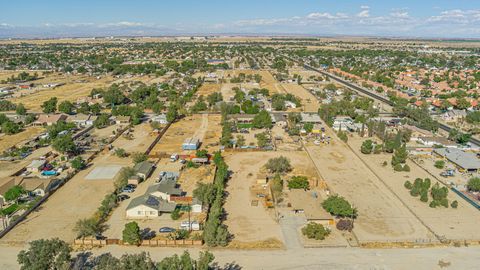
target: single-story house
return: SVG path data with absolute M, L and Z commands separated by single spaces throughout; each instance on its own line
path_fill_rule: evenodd
M 457 121 L 466 117 L 467 116 L 467 112 L 464 110 L 459 110 L 453 109 L 455 110 L 450 110 L 441 115 L 442 118 L 446 121 Z
M 80 114 L 75 114 L 77 115 L 72 115 L 68 116 L 67 121 L 68 122 L 74 123 L 77 127 L 85 127 L 93 125 L 94 122 L 97 118 L 97 116 L 92 115 Z
M 455 165 L 460 171 L 473 172 L 478 172 L 480 169 L 480 160 L 475 153 L 468 152 L 455 148 L 438 148 L 434 149 L 434 154 L 435 154 L 446 159 Z
M 114 122 L 119 125 L 126 125 L 130 124 L 131 118 L 130 116 L 118 116 L 114 117 Z
M 184 193 L 183 192 L 180 188 L 177 187 L 176 181 L 170 180 L 166 180 L 168 181 L 162 181 L 159 183 L 152 185 L 147 189 L 146 193 L 169 202 L 172 201 L 171 197 L 176 196 L 180 196 Z
M 233 115 L 229 115 L 229 119 L 233 119 L 236 123 L 252 123 L 254 118 L 255 118 L 255 114 L 231 114 Z
M 151 162 L 145 161 L 139 163 L 134 166 L 134 170 L 137 176 L 141 178 L 143 180 L 147 179 L 153 171 L 154 167 L 154 166 Z
M 322 121 L 320 117 L 317 113 L 303 113 L 303 111 L 300 115 L 302 120 L 300 121 L 303 123 L 311 123 L 315 124 L 318 123 L 322 123 Z
M 176 203 L 171 203 L 147 193 L 139 197 L 132 199 L 126 209 L 126 218 L 152 218 L 157 217 L 163 213 L 169 213 L 174 211 L 176 207 Z
M 272 121 L 272 123 L 279 125 L 279 126 L 284 127 L 288 124 L 287 123 L 288 114 L 286 114 L 282 112 L 271 112 L 270 114 Z
M 34 160 L 28 165 L 27 165 L 26 169 L 28 172 L 32 172 L 36 173 L 40 172 L 40 171 L 44 166 L 46 162 L 45 160 Z
M 37 119 L 37 120 L 33 122 L 33 125 L 36 126 L 43 126 L 45 125 L 50 126 L 59 122 L 60 121 L 66 121 L 67 117 L 66 115 L 62 114 L 41 114 Z
M 418 137 L 417 140 L 420 143 L 427 146 L 434 146 L 436 145 L 448 148 L 456 148 L 458 147 L 457 144 L 443 137 Z
M 161 124 L 165 124 L 164 125 L 168 124 L 168 123 L 167 119 L 166 114 L 159 114 L 161 115 L 156 115 L 151 118 L 151 121 L 154 122 Z
M 337 116 L 334 120 L 332 127 L 335 131 L 344 130 L 348 129 L 347 128 L 347 125 L 349 125 L 353 124 L 353 119 L 347 116 Z

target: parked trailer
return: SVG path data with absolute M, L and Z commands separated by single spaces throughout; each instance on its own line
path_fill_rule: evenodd
M 187 138 L 182 145 L 182 149 L 185 150 L 197 150 L 199 147 L 200 143 L 199 139 L 191 138 Z

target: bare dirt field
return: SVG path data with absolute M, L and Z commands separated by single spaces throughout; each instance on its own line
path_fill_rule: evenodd
M 172 124 L 157 145 L 153 148 L 152 153 L 159 153 L 164 152 L 169 154 L 176 153 L 182 153 L 182 145 L 185 139 L 193 137 L 199 139 L 202 143 L 201 147 L 209 150 L 219 146 L 215 146 L 212 144 L 218 144 L 218 141 L 221 134 L 221 127 L 220 125 L 221 115 L 196 114 L 191 116 L 188 116 Z
M 358 210 L 358 216 L 354 230 L 360 242 L 376 241 L 380 242 L 397 241 L 435 241 L 434 236 L 380 180 L 348 147 L 333 134 L 331 144 L 319 146 L 309 145 L 305 147 L 312 157 L 320 173 L 333 193 L 336 193 L 350 201 Z
M 274 214 L 273 210 L 266 210 L 262 204 L 255 206 L 252 205 L 252 200 L 259 200 L 249 188 L 256 184 L 257 174 L 269 159 L 274 157 L 285 156 L 291 160 L 292 165 L 295 169 L 291 174 L 300 175 L 304 175 L 310 178 L 317 176 L 315 169 L 305 152 L 246 152 L 244 153 L 233 153 L 227 154 L 225 160 L 234 174 L 227 184 L 227 190 L 228 194 L 225 206 L 227 217 L 225 223 L 234 237 L 231 247 L 246 247 L 250 248 L 259 247 L 281 247 L 277 244 L 284 241 L 280 226 L 274 219 Z
M 374 155 L 362 155 L 359 150 L 363 139 L 355 136 L 349 139 L 349 144 L 352 148 L 375 172 L 415 213 L 428 226 L 437 234 L 453 240 L 478 240 L 480 237 L 478 234 L 478 224 L 480 224 L 480 212 L 450 190 L 448 198 L 449 202 L 457 200 L 459 204 L 458 209 L 439 207 L 434 209 L 429 207 L 427 203 L 421 202 L 418 197 L 412 197 L 404 186 L 404 182 L 409 179 L 412 183 L 417 178 L 430 178 L 432 185 L 439 182 L 433 177 L 413 162 L 407 162 L 411 169 L 410 173 L 400 172 L 395 172 L 390 165 L 386 166 L 382 166 L 383 160 L 389 162 L 391 158 L 390 154 Z
M 21 147 L 24 144 L 29 140 L 43 132 L 45 129 L 41 127 L 27 127 L 26 129 L 19 133 L 11 135 L 6 135 L 4 134 L 0 136 L 0 153 L 1 153 L 6 150 L 13 146 Z
M 303 111 L 306 112 L 318 112 L 318 110 L 320 106 L 320 104 L 313 94 L 312 94 L 302 86 L 295 83 L 291 83 L 287 84 L 282 84 L 282 86 L 285 90 L 286 92 L 295 96 L 301 99 L 302 107 Z

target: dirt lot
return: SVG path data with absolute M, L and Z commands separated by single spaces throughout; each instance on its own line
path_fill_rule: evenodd
M 266 88 L 269 90 L 270 94 L 280 93 L 284 93 L 284 90 L 278 82 L 272 75 L 268 70 L 230 70 L 225 72 L 225 78 L 228 79 L 235 76 L 238 76 L 238 74 L 243 73 L 247 75 L 254 74 L 260 74 L 262 77 L 262 79 L 259 86 L 261 88 Z M 227 76 L 230 75 L 230 77 Z
M 42 133 L 45 129 L 41 127 L 27 127 L 25 130 L 19 133 L 12 135 L 6 135 L 4 134 L 0 136 L 0 153 L 1 153 L 6 150 L 13 146 L 21 147 L 24 144 L 29 140 L 38 135 Z
M 450 190 L 448 198 L 449 201 L 457 200 L 459 204 L 458 209 L 440 207 L 433 209 L 428 206 L 428 203 L 421 202 L 418 197 L 412 197 L 404 186 L 406 180 L 414 181 L 416 177 L 423 178 L 431 178 L 432 185 L 438 182 L 436 179 L 426 172 L 413 162 L 407 162 L 411 169 L 410 173 L 400 173 L 394 172 L 391 166 L 381 166 L 384 160 L 390 161 L 391 155 L 387 154 L 377 155 L 362 155 L 359 150 L 363 139 L 356 136 L 349 139 L 349 143 L 357 153 L 387 184 L 419 217 L 425 223 L 438 235 L 444 236 L 448 239 L 461 240 L 459 239 L 476 240 L 480 239 L 478 232 L 478 224 L 480 224 L 480 212 Z
M 250 187 L 255 186 L 257 174 L 269 159 L 283 155 L 290 159 L 295 170 L 292 174 L 301 175 L 305 175 L 309 177 L 316 177 L 316 173 L 313 165 L 309 160 L 305 152 L 246 152 L 244 153 L 231 153 L 226 156 L 226 161 L 230 168 L 234 173 L 228 184 L 226 191 L 228 192 L 225 208 L 227 215 L 226 225 L 228 225 L 229 230 L 234 236 L 233 242 L 230 244 L 234 247 L 240 247 L 246 245 L 249 247 L 273 247 L 277 244 L 284 241 L 280 226 L 274 219 L 274 213 L 271 209 L 267 211 L 259 202 L 258 206 L 252 206 L 251 201 L 259 199 L 250 191 Z
M 302 86 L 295 83 L 290 83 L 288 84 L 282 84 L 282 86 L 285 90 L 286 92 L 291 94 L 301 99 L 302 107 L 302 111 L 307 112 L 318 112 L 319 107 L 320 105 L 317 99 L 307 90 Z
M 125 138 L 122 134 L 112 145 L 116 148 L 116 147 L 123 148 L 126 152 L 130 153 L 137 152 L 142 152 L 146 150 L 155 139 L 156 137 L 153 133 L 151 135 L 152 129 L 149 123 L 143 123 L 133 127 L 133 139 L 130 140 Z
M 202 143 L 201 148 L 210 150 L 209 152 L 213 151 L 218 148 L 218 142 L 221 135 L 221 127 L 220 123 L 221 119 L 220 115 L 197 114 L 190 116 L 188 116 L 172 124 L 157 145 L 153 148 L 152 153 L 157 153 L 164 152 L 169 154 L 176 153 L 182 153 L 183 151 L 181 147 L 185 139 L 193 137 L 199 139 Z
M 427 241 L 434 240 L 434 235 L 428 231 L 414 215 L 394 195 L 366 165 L 342 142 L 332 134 L 328 134 L 333 136 L 330 144 L 320 146 L 308 145 L 306 148 L 312 157 L 322 176 L 333 193 L 337 193 L 351 202 L 358 210 L 358 218 L 355 224 L 355 232 L 360 242 L 367 241 Z

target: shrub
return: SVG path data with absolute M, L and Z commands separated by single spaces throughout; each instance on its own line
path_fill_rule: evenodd
M 177 208 L 172 212 L 171 211 L 171 216 L 172 220 L 178 220 L 181 216 L 180 210 L 181 209 Z
M 117 148 L 115 151 L 115 155 L 121 158 L 123 158 L 127 156 L 127 155 L 126 151 L 122 148 Z
M 122 240 L 125 242 L 129 244 L 136 245 L 140 244 L 141 240 L 140 229 L 137 223 L 135 222 L 131 222 L 126 224 L 125 223 L 125 227 L 122 233 Z
M 144 153 L 137 152 L 132 154 L 132 158 L 135 164 L 140 163 L 147 160 L 148 158 L 148 156 Z
M 454 200 L 453 202 L 452 200 L 451 207 L 455 209 L 458 207 L 458 201 Z
M 400 164 L 398 164 L 394 166 L 394 171 L 400 172 L 403 171 L 403 166 Z
M 414 187 L 413 186 L 411 182 L 407 180 L 406 182 L 405 180 L 404 187 L 410 190 Z
M 480 191 L 480 177 L 475 177 L 468 180 L 467 186 L 468 190 L 475 192 L 476 192 Z
M 307 238 L 311 239 L 320 240 L 324 240 L 326 236 L 328 236 L 330 232 L 328 229 L 326 229 L 323 225 L 316 223 L 312 222 L 308 224 L 303 228 L 302 229 L 302 234 L 306 236 Z
M 374 147 L 373 144 L 372 140 L 367 140 L 363 142 L 361 148 L 361 153 L 366 154 L 371 154 L 373 150 Z
M 427 201 L 428 203 L 428 193 L 429 192 L 425 191 L 421 193 L 420 199 L 421 201 L 426 203 Z
M 439 160 L 435 162 L 434 166 L 439 169 L 443 169 L 445 165 L 445 161 L 441 160 Z
M 406 163 L 403 167 L 403 171 L 408 172 L 410 172 L 410 168 Z
M 288 182 L 288 188 L 291 189 L 309 189 L 309 183 L 307 177 L 303 176 L 293 176 Z
M 337 229 L 343 231 L 347 231 L 351 232 L 353 229 L 353 221 L 348 219 L 342 219 L 337 222 L 336 227 Z

